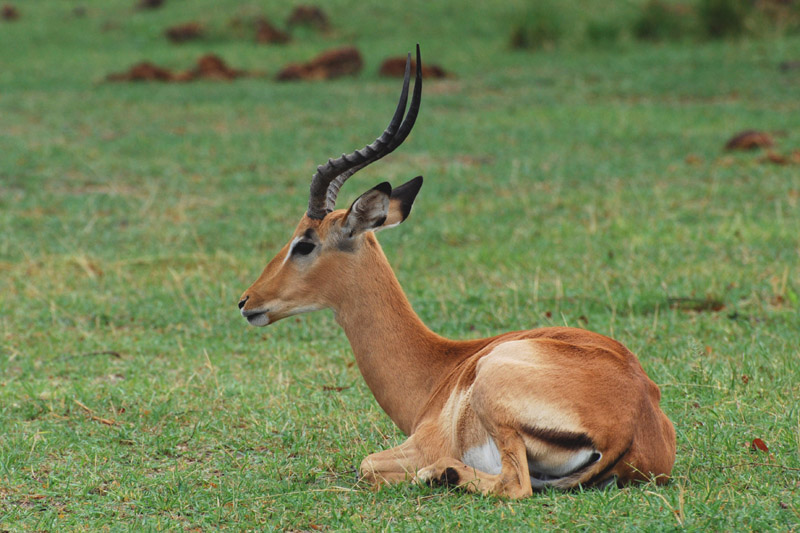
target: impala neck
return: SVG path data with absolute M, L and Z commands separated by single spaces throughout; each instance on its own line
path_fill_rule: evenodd
M 439 381 L 462 359 L 467 344 L 446 339 L 429 330 L 413 310 L 376 239 L 370 234 L 365 237 L 361 268 L 355 269 L 349 279 L 341 284 L 341 288 L 332 304 L 336 319 L 347 335 L 364 379 L 380 405 L 400 429 L 408 435 L 412 432 L 414 422 Z

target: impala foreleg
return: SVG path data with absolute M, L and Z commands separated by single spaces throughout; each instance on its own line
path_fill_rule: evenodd
M 533 493 L 528 469 L 525 443 L 515 430 L 508 428 L 504 428 L 497 431 L 494 437 L 501 452 L 501 472 L 497 474 L 490 474 L 476 469 L 467 465 L 458 459 L 446 457 L 438 459 L 435 463 L 420 470 L 417 475 L 417 481 L 430 484 L 444 484 L 456 486 L 472 492 L 479 492 L 483 494 L 491 494 L 513 498 L 520 498 L 529 496 Z
M 414 480 L 417 470 L 423 466 L 424 459 L 412 436 L 399 446 L 383 451 L 371 454 L 362 461 L 360 468 L 361 478 L 376 487 L 385 484 Z

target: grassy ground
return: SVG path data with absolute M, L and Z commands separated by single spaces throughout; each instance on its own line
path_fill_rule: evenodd
M 800 523 L 800 237 L 800 167 L 760 163 L 758 153 L 724 154 L 726 138 L 748 127 L 780 132 L 778 151 L 800 150 L 800 71 L 780 72 L 779 62 L 800 59 L 800 38 L 606 47 L 573 45 L 533 54 L 508 50 L 509 25 L 524 2 L 483 3 L 476 13 L 449 3 L 330 2 L 334 31 L 281 47 L 258 46 L 227 28 L 227 18 L 259 13 L 262 3 L 169 1 L 161 11 L 133 12 L 129 0 L 86 2 L 86 16 L 73 16 L 70 2 L 18 2 L 22 18 L 0 29 L 0 530 L 153 529 L 325 529 L 434 530 L 458 525 L 470 529 L 797 530 Z M 305 207 L 309 174 L 327 157 L 361 146 L 379 132 L 391 114 L 400 83 L 376 76 L 380 60 L 409 50 L 419 40 L 425 60 L 441 64 L 458 77 L 426 83 L 421 118 L 403 150 L 347 182 L 342 203 L 385 178 L 397 184 L 421 172 L 427 178 L 410 221 L 380 238 L 416 310 L 434 330 L 463 339 L 515 329 L 567 323 L 614 336 L 631 348 L 663 391 L 663 407 L 678 429 L 678 456 L 672 484 L 605 491 L 545 492 L 518 503 L 408 485 L 371 491 L 355 483 L 355 468 L 365 455 L 403 441 L 363 384 L 345 339 L 328 311 L 291 319 L 266 329 L 249 328 L 237 313 L 236 300 L 290 233 Z M 107 74 L 146 58 L 172 68 L 187 68 L 202 52 L 216 51 L 235 67 L 272 72 L 287 61 L 308 58 L 329 45 L 359 44 L 367 64 L 360 77 L 325 83 L 283 85 L 264 79 L 178 85 L 98 83 Z M 174 47 L 161 37 L 165 25 L 199 19 L 214 30 L 209 41 Z M 289 6 L 263 7 L 281 21 Z M 769 452 L 750 450 L 754 438 L 763 439 Z

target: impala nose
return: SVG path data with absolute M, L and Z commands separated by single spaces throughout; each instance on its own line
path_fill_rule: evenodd
M 238 307 L 240 310 L 244 307 L 245 303 L 249 300 L 249 296 L 247 296 L 243 298 L 238 302 Z

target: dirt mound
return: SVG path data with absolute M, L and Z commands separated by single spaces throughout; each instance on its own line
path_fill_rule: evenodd
M 280 81 L 301 80 L 326 80 L 348 75 L 356 75 L 363 67 L 363 59 L 358 49 L 354 47 L 345 47 L 328 50 L 322 53 L 308 63 L 296 63 L 285 66 L 276 76 L 276 80 Z
M 747 130 L 738 133 L 730 139 L 725 146 L 725 150 L 750 150 L 760 148 L 771 147 L 775 144 L 771 135 L 765 132 L 754 130 Z
M 136 6 L 139 9 L 156 9 L 162 7 L 166 0 L 139 0 Z
M 200 79 L 229 81 L 241 77 L 250 75 L 248 72 L 231 68 L 218 56 L 211 54 L 206 54 L 199 59 L 193 69 L 178 73 L 174 73 L 169 70 L 147 62 L 138 63 L 125 72 L 111 74 L 106 77 L 107 81 L 119 82 L 124 81 L 150 81 L 173 82 L 186 82 Z
M 380 67 L 379 74 L 385 77 L 396 77 L 403 78 L 405 73 L 406 57 L 393 57 L 385 59 Z M 435 79 L 450 77 L 451 75 L 438 65 L 432 64 L 424 64 L 422 67 L 422 78 Z M 416 68 L 416 63 L 413 59 L 411 62 L 411 72 L 413 73 Z
M 779 64 L 779 69 L 783 72 L 788 72 L 794 70 L 800 70 L 800 61 L 784 61 Z
M 194 69 L 185 72 L 178 75 L 177 81 L 187 81 L 197 79 L 207 79 L 229 81 L 247 75 L 247 72 L 229 67 L 220 57 L 213 54 L 206 54 L 199 59 Z
M 263 17 L 257 19 L 255 24 L 256 28 L 256 40 L 258 43 L 273 44 L 282 44 L 288 42 L 290 38 L 289 34 L 276 28 L 267 18 Z
M 786 155 L 769 149 L 764 157 L 759 158 L 759 162 L 766 163 L 771 163 L 779 165 L 800 165 L 800 150 L 793 150 L 790 154 Z
M 196 22 L 189 22 L 169 27 L 165 31 L 165 35 L 172 43 L 182 43 L 188 41 L 203 38 L 204 32 L 202 25 Z
M 288 27 L 297 26 L 307 26 L 315 28 L 319 30 L 325 31 L 330 28 L 329 18 L 326 14 L 320 7 L 312 5 L 300 5 L 295 7 L 287 21 Z
M 132 66 L 128 71 L 119 73 L 109 74 L 106 78 L 107 81 L 121 82 L 122 81 L 173 81 L 175 76 L 172 72 L 167 69 L 160 67 L 149 62 L 141 62 Z
M 16 20 L 20 17 L 19 12 L 16 7 L 10 4 L 4 4 L 0 10 L 0 16 L 4 20 L 11 21 Z

